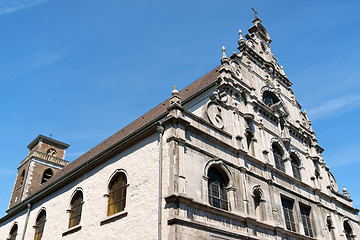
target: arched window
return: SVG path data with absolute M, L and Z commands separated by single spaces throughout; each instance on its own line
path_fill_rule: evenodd
M 283 156 L 282 152 L 281 152 L 279 147 L 275 144 L 273 144 L 272 147 L 275 163 L 275 167 L 280 170 L 284 172 L 285 172 L 285 166 L 283 160 L 282 161 Z
M 221 209 L 228 210 L 228 205 L 226 187 L 228 183 L 228 181 L 224 179 L 223 175 L 220 171 L 215 168 L 211 167 L 208 171 L 208 190 L 209 204 L 213 206 Z
M 126 202 L 126 189 L 128 185 L 127 183 L 127 179 L 125 173 L 121 172 L 119 172 L 112 178 L 108 187 L 109 193 L 108 212 L 108 216 L 115 214 L 124 210 Z
M 293 154 L 290 154 L 292 169 L 294 178 L 299 179 L 297 180 L 301 180 L 300 169 L 300 163 L 299 159 L 295 156 L 295 154 L 291 153 Z
M 49 168 L 45 170 L 43 174 L 41 184 L 43 184 L 50 179 L 53 175 L 53 171 Z
M 345 235 L 347 240 L 353 240 L 354 238 L 352 229 L 348 220 L 347 220 L 345 221 L 344 222 L 344 229 Z
M 256 219 L 259 221 L 263 221 L 264 220 L 263 211 L 263 202 L 261 198 L 261 193 L 259 189 L 255 189 L 253 193 L 254 202 L 255 210 Z
M 247 130 L 245 136 L 246 134 L 246 139 L 248 150 L 248 152 L 250 155 L 254 155 L 253 140 L 253 133 L 249 130 Z
M 334 229 L 333 223 L 331 217 L 329 217 L 331 216 L 327 217 L 326 222 L 327 228 L 331 237 L 332 240 L 335 240 Z
M 279 100 L 275 95 L 275 94 L 269 91 L 265 91 L 263 94 L 263 101 L 266 105 L 270 107 L 271 106 L 276 103 L 280 101 Z
M 18 225 L 16 224 L 14 224 L 10 231 L 8 240 L 15 240 L 18 233 Z
M 35 236 L 34 240 L 40 240 L 42 237 L 44 230 L 45 223 L 46 221 L 46 211 L 44 210 L 42 210 L 38 216 L 36 220 L 36 223 L 34 227 L 35 229 Z
M 77 191 L 73 197 L 70 204 L 71 204 L 70 214 L 69 223 L 69 228 L 73 227 L 79 224 L 81 219 L 82 208 L 83 200 L 83 196 L 82 191 Z
M 25 170 L 23 170 L 20 177 L 20 186 L 22 186 L 24 181 L 25 175 Z

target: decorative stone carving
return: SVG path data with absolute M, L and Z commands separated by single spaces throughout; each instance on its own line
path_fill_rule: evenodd
M 57 153 L 55 149 L 54 148 L 50 148 L 47 150 L 47 154 L 55 157 Z
M 218 103 L 214 102 L 210 102 L 207 107 L 207 114 L 208 118 L 212 124 L 219 128 L 223 128 L 224 127 L 223 112 L 224 111 L 223 109 Z

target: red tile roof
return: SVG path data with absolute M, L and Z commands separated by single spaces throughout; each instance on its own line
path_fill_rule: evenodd
M 99 154 L 104 152 L 105 150 L 109 150 L 111 147 L 125 139 L 130 135 L 145 126 L 153 120 L 166 112 L 170 102 L 169 99 L 167 99 L 137 119 L 96 146 L 66 166 L 44 184 L 38 188 L 35 192 L 30 195 L 31 196 L 35 195 L 54 183 L 66 175 L 70 173 L 85 163 L 89 160 L 95 157 Z M 183 101 L 189 100 L 192 96 L 208 86 L 215 81 L 216 81 L 219 75 L 219 71 L 220 65 L 185 88 L 179 92 L 179 95 Z

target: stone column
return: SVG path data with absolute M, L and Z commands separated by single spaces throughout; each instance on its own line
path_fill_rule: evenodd
M 243 196 L 243 204 L 244 212 L 247 214 L 249 214 L 249 203 L 247 191 L 247 177 L 246 173 L 247 169 L 244 167 L 240 167 L 240 175 L 242 180 L 242 184 L 243 192 L 242 190 Z
M 227 192 L 229 208 L 229 211 L 233 211 L 237 209 L 236 206 L 235 195 L 236 189 L 233 187 L 228 187 L 226 190 Z
M 285 173 L 291 176 L 293 176 L 293 173 L 291 163 L 291 159 L 290 157 L 287 157 L 283 158 L 285 169 Z

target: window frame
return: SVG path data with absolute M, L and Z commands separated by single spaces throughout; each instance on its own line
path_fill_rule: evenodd
M 224 177 L 224 173 L 217 168 L 213 166 L 211 166 L 208 170 L 208 200 L 210 205 L 217 208 L 228 211 L 229 209 L 229 203 L 227 193 L 227 187 L 229 183 L 229 179 Z
M 290 156 L 292 169 L 293 173 L 293 177 L 296 179 L 300 180 L 301 181 L 300 163 L 300 161 L 297 156 L 293 153 L 291 153 Z
M 343 223 L 344 233 L 347 240 L 352 240 L 354 239 L 353 228 L 352 228 L 348 219 L 345 219 Z M 345 226 L 347 225 L 348 227 Z
M 285 168 L 285 164 L 283 160 L 284 153 L 283 152 L 281 149 L 282 148 L 275 143 L 273 143 L 272 146 L 273 157 L 274 157 L 275 168 L 285 173 L 286 169 Z
M 8 240 L 16 240 L 16 238 L 18 234 L 18 225 L 16 222 L 11 228 L 9 234 L 9 238 L 6 239 Z
M 20 186 L 23 186 L 25 178 L 26 171 L 24 170 L 26 169 L 23 169 L 21 174 L 20 177 Z
M 79 225 L 81 221 L 82 211 L 82 207 L 84 202 L 83 199 L 83 193 L 81 190 L 77 190 L 74 194 L 71 199 L 69 213 L 69 223 L 68 228 L 71 228 Z M 80 200 L 81 197 L 81 202 Z
M 314 237 L 314 233 L 311 222 L 311 208 L 312 207 L 301 204 L 299 204 L 301 217 L 303 225 L 304 232 L 306 236 Z
M 286 229 L 290 231 L 296 232 L 296 227 L 294 215 L 294 200 L 285 197 L 281 197 L 281 201 L 283 212 L 283 213 L 285 224 Z M 288 215 L 288 219 L 287 217 Z
M 46 219 L 46 210 L 42 209 L 38 215 L 36 219 L 35 226 L 34 224 L 35 231 L 34 240 L 40 240 L 42 238 L 45 227 Z
M 270 107 L 275 104 L 279 102 L 280 100 L 273 92 L 269 91 L 264 91 L 262 95 L 262 99 L 263 103 L 267 106 Z
M 128 182 L 128 178 L 124 171 L 117 171 L 111 178 L 111 179 L 108 185 L 108 199 L 107 216 L 111 216 L 117 213 L 121 212 L 125 210 L 126 204 L 127 187 L 129 186 Z M 122 182 L 118 182 L 118 184 L 117 188 L 113 189 L 111 189 L 114 184 L 116 184 L 116 178 L 121 177 L 119 176 L 123 176 Z M 120 193 L 118 197 L 117 195 L 118 191 Z M 119 181 L 121 180 L 120 178 Z M 119 198 L 121 199 L 116 199 Z
M 43 173 L 41 181 L 41 184 L 44 184 L 45 183 L 53 177 L 54 173 L 52 169 L 51 168 L 47 168 Z M 50 174 L 46 172 L 51 172 L 51 176 L 49 177 L 48 177 Z M 45 178 L 46 175 L 48 175 L 47 177 L 49 178 Z

